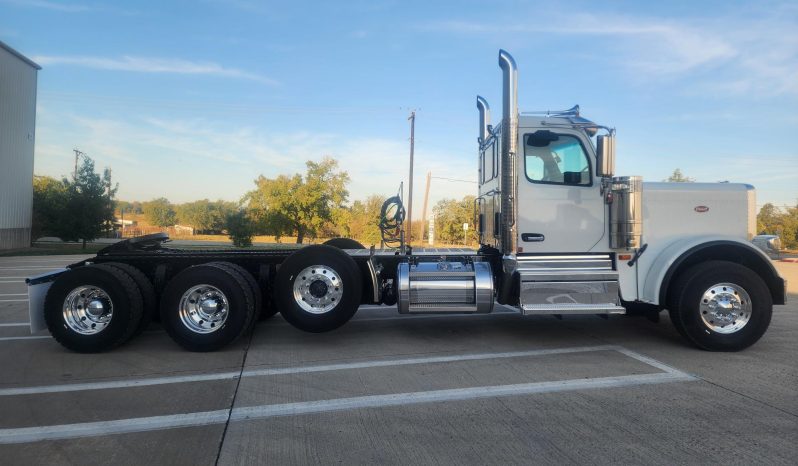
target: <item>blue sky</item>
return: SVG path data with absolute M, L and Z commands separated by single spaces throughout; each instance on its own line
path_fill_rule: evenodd
M 496 58 L 499 47 L 511 51 L 519 65 L 520 110 L 561 109 L 580 103 L 584 116 L 618 130 L 618 173 L 662 181 L 676 167 L 700 181 L 728 180 L 753 183 L 758 189 L 758 203 L 794 204 L 798 198 L 798 150 L 793 140 L 798 126 L 798 3 L 791 2 L 676 1 L 672 2 L 374 1 L 305 2 L 207 1 L 114 2 L 37 0 L 0 0 L 0 39 L 40 63 L 35 173 L 60 177 L 71 173 L 73 147 L 87 152 L 101 167 L 110 166 L 120 186 L 118 198 L 145 200 L 164 196 L 177 203 L 200 198 L 236 200 L 252 187 L 255 176 L 304 171 L 304 161 L 333 155 L 351 175 L 351 198 L 362 198 L 372 193 L 391 194 L 407 175 L 408 113 L 417 108 L 415 185 L 421 188 L 427 171 L 437 177 L 476 180 L 476 93 L 487 97 L 496 119 L 500 112 L 500 73 Z M 473 193 L 475 184 L 433 179 L 431 201 Z

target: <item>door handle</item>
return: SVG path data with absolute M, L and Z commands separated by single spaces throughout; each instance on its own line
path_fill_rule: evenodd
M 537 233 L 522 233 L 521 237 L 524 242 L 541 242 L 545 240 L 545 235 Z

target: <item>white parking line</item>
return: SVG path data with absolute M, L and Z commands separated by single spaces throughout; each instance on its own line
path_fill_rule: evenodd
M 27 302 L 30 300 L 26 299 L 1 299 L 0 302 Z
M 25 293 L 2 293 L 0 296 L 26 296 L 29 294 Z
M 223 423 L 228 420 L 229 410 L 223 410 L 183 414 L 96 422 L 15 429 L 0 429 L 0 444 L 8 444 L 71 438 L 146 431 L 183 427 L 200 426 Z
M 616 350 L 617 346 L 604 345 L 598 346 L 532 350 L 515 352 L 480 353 L 472 354 L 395 359 L 361 361 L 320 365 L 277 368 L 252 369 L 243 371 L 241 377 L 255 377 L 332 371 L 370 368 L 480 360 L 543 356 L 549 355 Z M 181 383 L 234 379 L 239 376 L 239 371 L 218 373 L 109 381 L 12 388 L 0 389 L 0 396 L 24 395 L 135 387 Z
M 685 374 L 656 373 L 650 374 L 540 382 L 506 385 L 499 385 L 381 395 L 375 395 L 325 400 L 236 408 L 232 411 L 230 421 L 237 421 L 355 409 L 370 408 L 449 401 L 469 400 L 474 399 L 589 389 L 610 388 L 693 380 L 693 377 Z M 0 430 L 0 443 L 3 436 L 2 430 Z
M 0 444 L 11 444 L 129 433 L 226 423 L 229 414 L 230 421 L 240 421 L 356 409 L 385 407 L 449 401 L 456 401 L 591 389 L 614 388 L 695 380 L 692 376 L 683 373 L 675 374 L 666 372 L 653 374 L 621 376 L 506 385 L 500 385 L 353 397 L 303 402 L 265 405 L 221 410 L 173 415 L 36 427 L 0 429 Z
M 0 323 L 0 327 L 26 327 L 30 325 L 30 323 L 28 322 L 14 322 L 12 323 Z

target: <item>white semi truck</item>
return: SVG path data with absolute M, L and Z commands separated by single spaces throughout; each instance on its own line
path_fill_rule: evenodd
M 169 238 L 162 233 L 123 241 L 65 269 L 29 279 L 31 330 L 37 332 L 46 328 L 65 347 L 82 353 L 109 350 L 141 332 L 157 314 L 170 337 L 190 351 L 211 351 L 223 347 L 250 330 L 255 320 L 279 313 L 293 326 L 309 332 L 331 331 L 347 322 L 362 304 L 397 305 L 399 313 L 490 313 L 496 302 L 516 308 L 521 315 L 550 315 L 647 313 L 654 318 L 666 309 L 674 326 L 689 343 L 706 350 L 735 351 L 755 343 L 769 327 L 773 305 L 785 303 L 785 284 L 766 255 L 749 243 L 755 231 L 755 191 L 751 185 L 724 183 L 645 183 L 637 176 L 614 177 L 615 131 L 581 117 L 579 107 L 557 112 L 519 113 L 517 106 L 517 67 L 510 53 L 499 51 L 499 64 L 503 73 L 502 121 L 491 126 L 489 104 L 479 96 L 479 188 L 476 203 L 480 249 L 413 249 L 401 243 L 398 248 L 367 249 L 355 241 L 341 238 L 292 250 L 180 250 L 163 244 Z M 382 231 L 402 231 L 402 202 L 394 198 L 383 205 Z

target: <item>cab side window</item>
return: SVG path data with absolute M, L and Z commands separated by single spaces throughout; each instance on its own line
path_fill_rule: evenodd
M 546 130 L 524 135 L 525 174 L 527 178 L 533 183 L 554 184 L 562 184 L 582 186 L 592 186 L 590 163 L 588 157 L 579 139 L 574 136 L 561 134 L 556 134 Z

